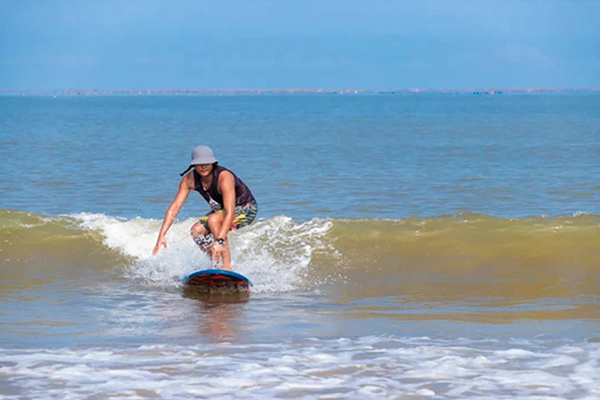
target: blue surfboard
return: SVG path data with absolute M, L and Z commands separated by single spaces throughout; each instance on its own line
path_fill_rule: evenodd
M 222 288 L 229 289 L 248 289 L 253 285 L 250 280 L 241 274 L 232 271 L 219 269 L 209 269 L 207 270 L 201 270 L 188 275 L 183 278 L 183 284 L 190 286 L 194 286 L 209 289 L 218 289 Z

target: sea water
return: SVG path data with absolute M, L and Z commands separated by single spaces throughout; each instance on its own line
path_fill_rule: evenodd
M 480 96 L 442 94 L 408 95 L 136 96 L 65 97 L 0 96 L 0 398 L 187 398 L 600 399 L 600 95 L 592 94 Z M 250 295 L 202 294 L 183 288 L 180 277 L 211 264 L 190 239 L 189 228 L 209 207 L 193 192 L 167 235 L 168 249 L 151 256 L 164 213 L 174 196 L 194 146 L 211 145 L 218 160 L 244 180 L 259 201 L 258 221 L 230 235 L 234 268 L 254 281 Z

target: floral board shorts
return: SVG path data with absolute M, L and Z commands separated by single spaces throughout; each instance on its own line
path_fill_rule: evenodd
M 234 219 L 232 223 L 231 230 L 234 231 L 238 229 L 242 228 L 252 223 L 256 217 L 258 210 L 257 203 L 255 200 L 254 202 L 238 206 L 235 207 L 235 214 Z M 199 222 L 204 226 L 207 231 L 212 237 L 212 234 L 208 225 L 208 217 L 216 212 L 219 212 L 225 215 L 225 211 L 226 210 L 222 209 L 217 211 L 213 210 L 208 213 L 200 218 Z

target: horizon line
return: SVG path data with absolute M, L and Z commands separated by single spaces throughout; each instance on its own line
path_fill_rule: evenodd
M 341 88 L 217 88 L 195 89 L 80 89 L 73 88 L 63 89 L 0 89 L 0 94 L 52 94 L 75 95 L 98 95 L 117 94 L 142 95 L 195 94 L 398 94 L 421 93 L 463 93 L 486 94 L 519 93 L 537 93 L 544 92 L 548 93 L 567 92 L 600 92 L 600 87 L 481 87 L 441 88 L 409 88 L 387 89 Z

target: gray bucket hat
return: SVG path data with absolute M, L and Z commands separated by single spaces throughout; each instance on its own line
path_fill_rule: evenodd
M 195 147 L 191 155 L 192 160 L 189 165 L 189 166 L 184 172 L 179 175 L 184 176 L 189 170 L 193 168 L 194 165 L 205 164 L 213 164 L 219 162 L 214 156 L 212 149 L 207 146 L 202 145 Z

